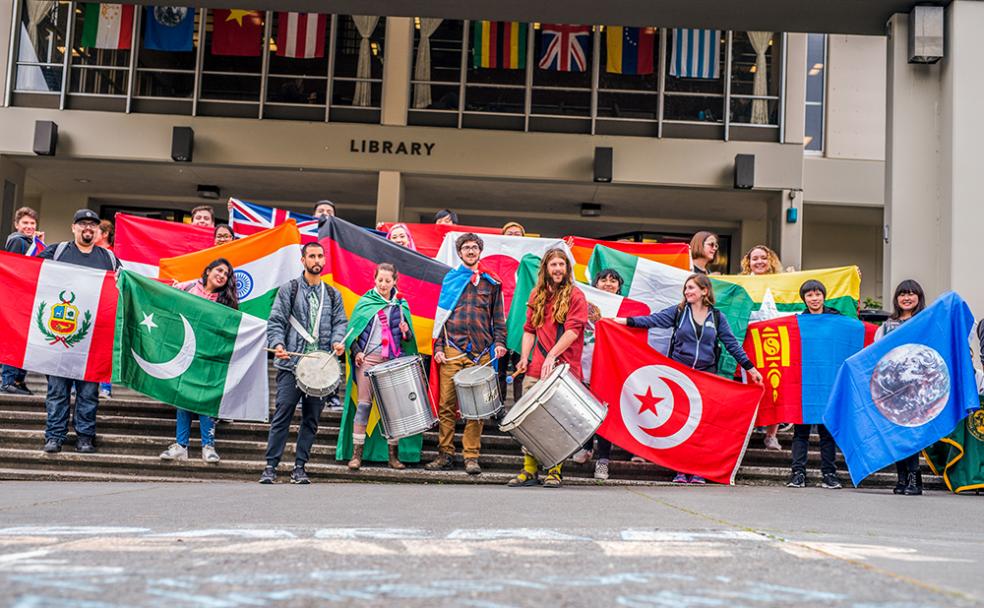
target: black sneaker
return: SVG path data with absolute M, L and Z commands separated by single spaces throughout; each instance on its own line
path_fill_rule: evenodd
M 35 394 L 28 388 L 25 381 L 19 381 L 14 383 L 15 387 L 24 392 L 21 394 L 31 395 Z
M 290 478 L 290 484 L 310 484 L 310 480 L 303 466 L 295 466 L 291 473 Z
M 43 452 L 48 453 L 56 453 L 61 451 L 61 443 L 56 439 L 47 439 L 43 447 Z
M 76 451 L 80 453 L 94 453 L 96 450 L 93 444 L 92 438 L 86 437 L 78 437 L 76 443 Z
M 801 488 L 805 487 L 806 483 L 805 475 L 803 472 L 795 471 L 791 474 L 789 482 L 785 485 L 788 487 L 795 488 Z
M 276 468 L 271 466 L 266 466 L 264 470 L 261 475 L 260 479 L 258 480 L 260 484 L 273 484 L 276 480 L 277 476 L 276 472 Z
M 820 487 L 827 489 L 840 489 L 843 487 L 838 477 L 835 473 L 829 473 L 823 475 L 822 481 Z
M 30 395 L 32 394 L 26 387 L 22 388 L 15 384 L 10 384 L 6 385 L 0 386 L 0 391 L 8 394 L 19 395 Z

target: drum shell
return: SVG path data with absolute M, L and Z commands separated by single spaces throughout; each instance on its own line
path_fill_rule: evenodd
M 547 378 L 541 380 L 528 391 L 503 420 L 500 429 L 509 433 L 533 455 L 542 466 L 549 468 L 561 463 L 582 447 L 594 434 L 604 419 L 607 409 L 570 373 L 568 364 L 561 365 Z
M 488 366 L 481 367 L 471 367 L 461 370 L 452 378 L 457 396 L 459 410 L 462 418 L 470 420 L 481 420 L 496 416 L 504 408 L 499 393 L 498 376 L 492 368 Z
M 419 434 L 432 428 L 437 422 L 430 403 L 426 378 L 420 357 L 415 355 L 396 359 L 376 366 L 366 372 L 369 377 L 372 393 L 379 408 L 383 434 L 388 439 L 399 439 Z

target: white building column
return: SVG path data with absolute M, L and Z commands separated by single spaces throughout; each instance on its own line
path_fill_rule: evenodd
M 405 193 L 402 175 L 400 171 L 380 171 L 378 179 L 377 208 L 376 222 L 396 222 L 401 220 L 403 210 Z
M 781 190 L 780 200 L 770 206 L 770 220 L 773 225 L 773 241 L 784 268 L 793 267 L 798 270 L 802 270 L 804 206 L 802 190 L 787 190 Z M 790 214 L 789 209 L 795 209 L 795 219 Z
M 386 125 L 405 126 L 407 122 L 407 114 L 410 101 L 410 80 L 413 57 L 414 19 L 406 17 L 386 17 L 386 40 L 383 70 L 381 113 L 381 124 Z
M 786 65 L 784 107 L 783 143 L 802 144 L 804 139 L 805 125 L 805 109 L 807 66 L 807 34 L 788 33 L 786 37 Z

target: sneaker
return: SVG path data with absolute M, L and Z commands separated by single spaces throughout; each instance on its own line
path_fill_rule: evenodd
M 107 399 L 112 397 L 112 392 L 108 389 L 100 389 L 99 393 L 99 397 L 103 399 Z
M 582 465 L 586 463 L 591 459 L 593 455 L 593 451 L 589 450 L 581 449 L 573 455 L 572 460 L 576 463 Z
M 686 484 L 690 482 L 687 475 L 683 473 L 677 473 L 673 479 L 672 478 L 672 483 L 679 484 Z
M 453 457 L 449 454 L 441 452 L 435 459 L 424 466 L 425 470 L 431 471 L 450 470 L 453 468 Z
M 207 445 L 202 447 L 202 458 L 204 462 L 212 464 L 217 463 L 221 460 L 215 449 L 213 445 Z
M 334 395 L 328 399 L 325 405 L 324 411 L 333 412 L 342 412 L 344 408 L 341 403 L 340 398 L 336 395 Z
M 24 380 L 13 382 L 13 386 L 23 392 L 20 394 L 31 395 L 35 394 L 28 387 Z
M 791 475 L 789 480 L 786 485 L 787 487 L 794 488 L 801 488 L 805 487 L 806 483 L 805 474 L 802 472 L 794 471 Z
M 479 464 L 477 459 L 473 459 L 469 458 L 464 460 L 464 469 L 467 474 L 472 475 L 478 475 L 482 473 L 482 470 Z
M 169 446 L 165 451 L 160 454 L 161 460 L 170 461 L 184 461 L 188 459 L 188 452 L 187 447 L 184 447 L 176 443 Z
M 822 488 L 829 489 L 840 489 L 843 487 L 838 477 L 835 473 L 829 473 L 822 476 L 822 481 L 820 485 Z
M 698 475 L 693 475 L 690 479 L 690 484 L 695 485 L 706 485 L 706 480 L 702 477 Z
M 609 463 L 606 461 L 597 461 L 595 467 L 594 478 L 598 480 L 609 480 Z
M 303 466 L 295 466 L 291 473 L 290 478 L 290 484 L 299 484 L 303 485 L 310 484 L 310 480 Z
M 788 432 L 792 430 L 793 430 L 794 425 L 791 423 L 782 423 L 784 424 L 780 424 L 777 428 L 778 432 Z
M 647 460 L 639 456 L 632 456 L 630 460 L 631 463 L 639 464 L 643 464 L 647 463 Z
M 272 466 L 266 466 L 262 473 L 258 483 L 265 485 L 272 484 L 276 481 L 277 476 L 276 472 L 276 468 Z
M 88 437 L 78 437 L 76 441 L 76 451 L 80 453 L 94 453 L 96 450 L 93 443 L 93 439 Z
M 47 439 L 43 447 L 43 452 L 48 453 L 56 453 L 61 451 L 61 443 L 56 439 Z
M 764 441 L 765 449 L 772 451 L 781 451 L 782 449 L 781 445 L 776 437 L 772 435 L 766 435 Z
M 32 394 L 28 389 L 19 387 L 15 384 L 10 384 L 6 385 L 0 386 L 0 391 L 8 394 L 19 395 L 30 395 Z

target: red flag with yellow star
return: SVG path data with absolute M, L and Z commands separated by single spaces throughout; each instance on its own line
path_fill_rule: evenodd
M 607 416 L 597 433 L 615 444 L 640 457 L 677 472 L 699 475 L 711 481 L 732 485 L 744 453 L 763 391 L 761 386 L 741 384 L 715 375 L 695 370 L 662 355 L 647 344 L 647 331 L 618 325 L 611 321 L 603 320 L 596 325 L 591 390 L 608 408 Z
M 233 9 L 214 9 L 213 14 L 211 53 L 216 56 L 259 56 L 262 50 L 263 22 L 262 14 L 257 11 Z

